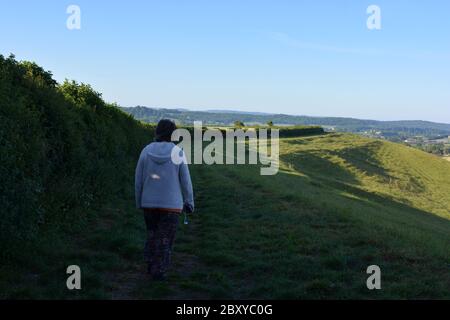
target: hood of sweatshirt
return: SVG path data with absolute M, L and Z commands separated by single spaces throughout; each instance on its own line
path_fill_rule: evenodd
M 155 162 L 159 164 L 162 164 L 166 162 L 171 160 L 172 151 L 174 147 L 176 147 L 175 143 L 169 142 L 154 142 L 147 146 L 147 148 L 146 152 L 148 157 L 149 157 Z

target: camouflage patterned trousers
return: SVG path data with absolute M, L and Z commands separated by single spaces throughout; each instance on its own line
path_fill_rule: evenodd
M 147 239 L 145 243 L 144 253 L 144 257 L 149 266 L 150 275 L 164 274 L 166 273 L 170 264 L 171 254 L 179 219 L 179 217 L 177 213 L 155 210 L 149 210 L 144 210 L 144 215 L 147 231 Z

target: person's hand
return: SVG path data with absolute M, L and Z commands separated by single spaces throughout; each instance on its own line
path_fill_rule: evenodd
M 185 212 L 189 214 L 189 213 L 193 213 L 194 209 L 192 205 L 188 203 L 185 203 L 183 209 Z

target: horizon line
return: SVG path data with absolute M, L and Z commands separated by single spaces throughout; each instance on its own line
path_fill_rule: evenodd
M 189 109 L 193 107 L 151 107 L 143 105 L 138 105 L 134 106 L 130 106 L 126 107 L 120 106 L 123 108 L 131 108 L 142 107 L 150 109 L 156 109 L 177 110 L 193 112 L 216 113 L 238 113 L 250 115 L 264 116 L 277 115 L 282 115 L 294 117 L 322 118 L 350 119 L 357 120 L 366 121 L 389 122 L 416 122 L 418 121 L 444 125 L 450 125 L 450 123 L 446 122 L 440 122 L 431 120 L 415 119 L 405 120 L 407 119 L 387 120 L 383 120 L 367 118 L 358 118 L 350 116 L 321 116 L 301 114 L 275 113 L 264 112 L 258 111 L 246 111 L 234 109 L 211 109 L 201 110 Z

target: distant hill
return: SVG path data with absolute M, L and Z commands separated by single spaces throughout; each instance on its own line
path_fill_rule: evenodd
M 216 109 L 214 110 L 206 110 L 206 112 L 215 113 L 224 113 L 239 114 L 258 115 L 273 115 L 273 113 L 259 112 L 249 111 L 245 111 L 227 110 Z
M 205 124 L 216 125 L 230 125 L 237 121 L 241 121 L 245 123 L 257 123 L 264 124 L 270 121 L 277 125 L 318 125 L 327 127 L 332 130 L 359 133 L 372 131 L 377 132 L 386 137 L 399 139 L 416 135 L 429 136 L 446 136 L 450 135 L 450 124 L 438 123 L 426 121 L 383 121 L 338 117 L 322 117 L 300 116 L 281 114 L 267 114 L 255 112 L 243 112 L 227 110 L 193 111 L 177 109 L 160 109 L 139 106 L 121 109 L 132 115 L 137 119 L 146 122 L 156 122 L 162 118 L 170 118 L 182 124 L 192 124 L 194 120 L 201 121 Z

